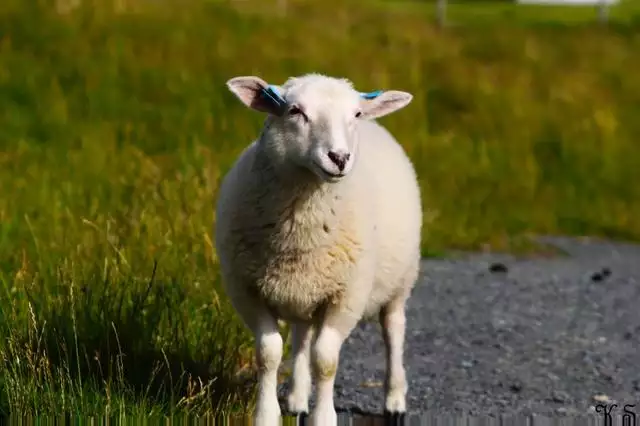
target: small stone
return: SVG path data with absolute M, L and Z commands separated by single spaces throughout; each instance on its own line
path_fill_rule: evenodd
M 565 392 L 554 390 L 552 393 L 551 400 L 554 402 L 558 403 L 562 403 L 568 401 L 569 397 L 568 396 Z
M 604 267 L 598 272 L 593 273 L 591 277 L 592 281 L 597 282 L 602 281 L 611 275 L 611 271 L 609 267 Z
M 550 372 L 549 372 L 546 374 L 549 379 L 553 381 L 558 381 L 561 379 L 558 376 Z
M 515 382 L 510 385 L 509 390 L 514 393 L 519 393 L 522 389 L 522 384 L 517 382 Z
M 498 262 L 494 263 L 492 263 L 489 267 L 489 271 L 492 273 L 504 273 L 508 272 L 508 270 L 507 266 L 502 263 Z
M 600 372 L 601 377 L 608 382 L 612 382 L 614 381 L 614 377 L 612 374 L 605 372 Z
M 606 403 L 610 402 L 610 397 L 604 394 L 598 394 L 593 396 L 593 400 L 600 403 Z
M 564 407 L 559 407 L 555 410 L 557 414 L 563 415 L 568 413 L 568 409 Z
M 463 368 L 472 368 L 474 364 L 472 361 L 464 360 L 463 360 L 461 364 Z

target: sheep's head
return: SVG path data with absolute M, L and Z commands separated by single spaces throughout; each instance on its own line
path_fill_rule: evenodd
M 287 160 L 312 171 L 323 181 L 336 182 L 348 174 L 351 170 L 358 152 L 357 126 L 359 121 L 378 118 L 404 107 L 412 100 L 412 95 L 406 92 L 391 90 L 365 94 L 356 91 L 348 80 L 329 77 L 317 74 L 309 74 L 304 76 L 291 78 L 282 86 L 270 85 L 258 77 L 252 76 L 235 77 L 227 82 L 228 88 L 248 107 L 268 114 L 263 133 L 269 137 L 263 139 L 273 155 L 281 160 Z

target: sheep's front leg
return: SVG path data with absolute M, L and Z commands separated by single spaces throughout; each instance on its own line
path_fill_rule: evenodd
M 308 403 L 311 392 L 312 384 L 312 380 L 310 368 L 310 358 L 311 344 L 313 333 L 313 326 L 309 323 L 297 323 L 292 326 L 293 366 L 292 382 L 288 398 L 288 410 L 293 413 L 308 413 Z
M 255 426 L 268 426 L 279 425 L 281 412 L 277 395 L 277 375 L 283 352 L 283 340 L 278 328 L 277 320 L 264 309 L 258 309 L 251 325 L 255 337 L 256 357 L 258 369 L 258 389 L 254 419 Z
M 406 297 L 404 295 L 393 300 L 382 309 L 380 313 L 380 322 L 382 326 L 383 334 L 383 338 L 385 345 L 387 366 L 386 370 L 385 391 L 385 412 L 388 414 L 403 414 L 406 410 L 406 400 L 407 386 L 405 369 L 403 363 L 403 348 L 405 336 L 406 319 L 405 314 L 405 305 Z
M 336 307 L 328 310 L 319 330 L 318 336 L 313 345 L 312 352 L 312 363 L 316 384 L 316 404 L 312 416 L 312 424 L 316 426 L 336 426 L 338 422 L 333 400 L 335 379 L 338 367 L 339 355 L 342 344 L 356 325 L 360 317 L 360 310 L 342 309 Z

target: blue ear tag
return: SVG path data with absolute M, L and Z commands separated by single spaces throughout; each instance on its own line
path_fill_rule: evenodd
M 363 98 L 369 100 L 374 99 L 383 93 L 383 90 L 376 90 L 378 91 L 368 92 L 361 92 L 360 95 Z
M 284 99 L 278 92 L 277 88 L 273 85 L 269 85 L 267 89 L 262 89 L 262 94 L 279 109 L 282 109 L 288 103 Z

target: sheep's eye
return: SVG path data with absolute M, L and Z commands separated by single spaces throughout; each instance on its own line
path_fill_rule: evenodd
M 289 110 L 289 114 L 290 116 L 294 116 L 298 115 L 302 116 L 305 122 L 309 122 L 308 118 L 302 109 L 296 106 L 294 106 Z
M 359 118 L 362 114 L 361 110 L 360 112 L 359 110 L 355 115 L 356 118 Z

